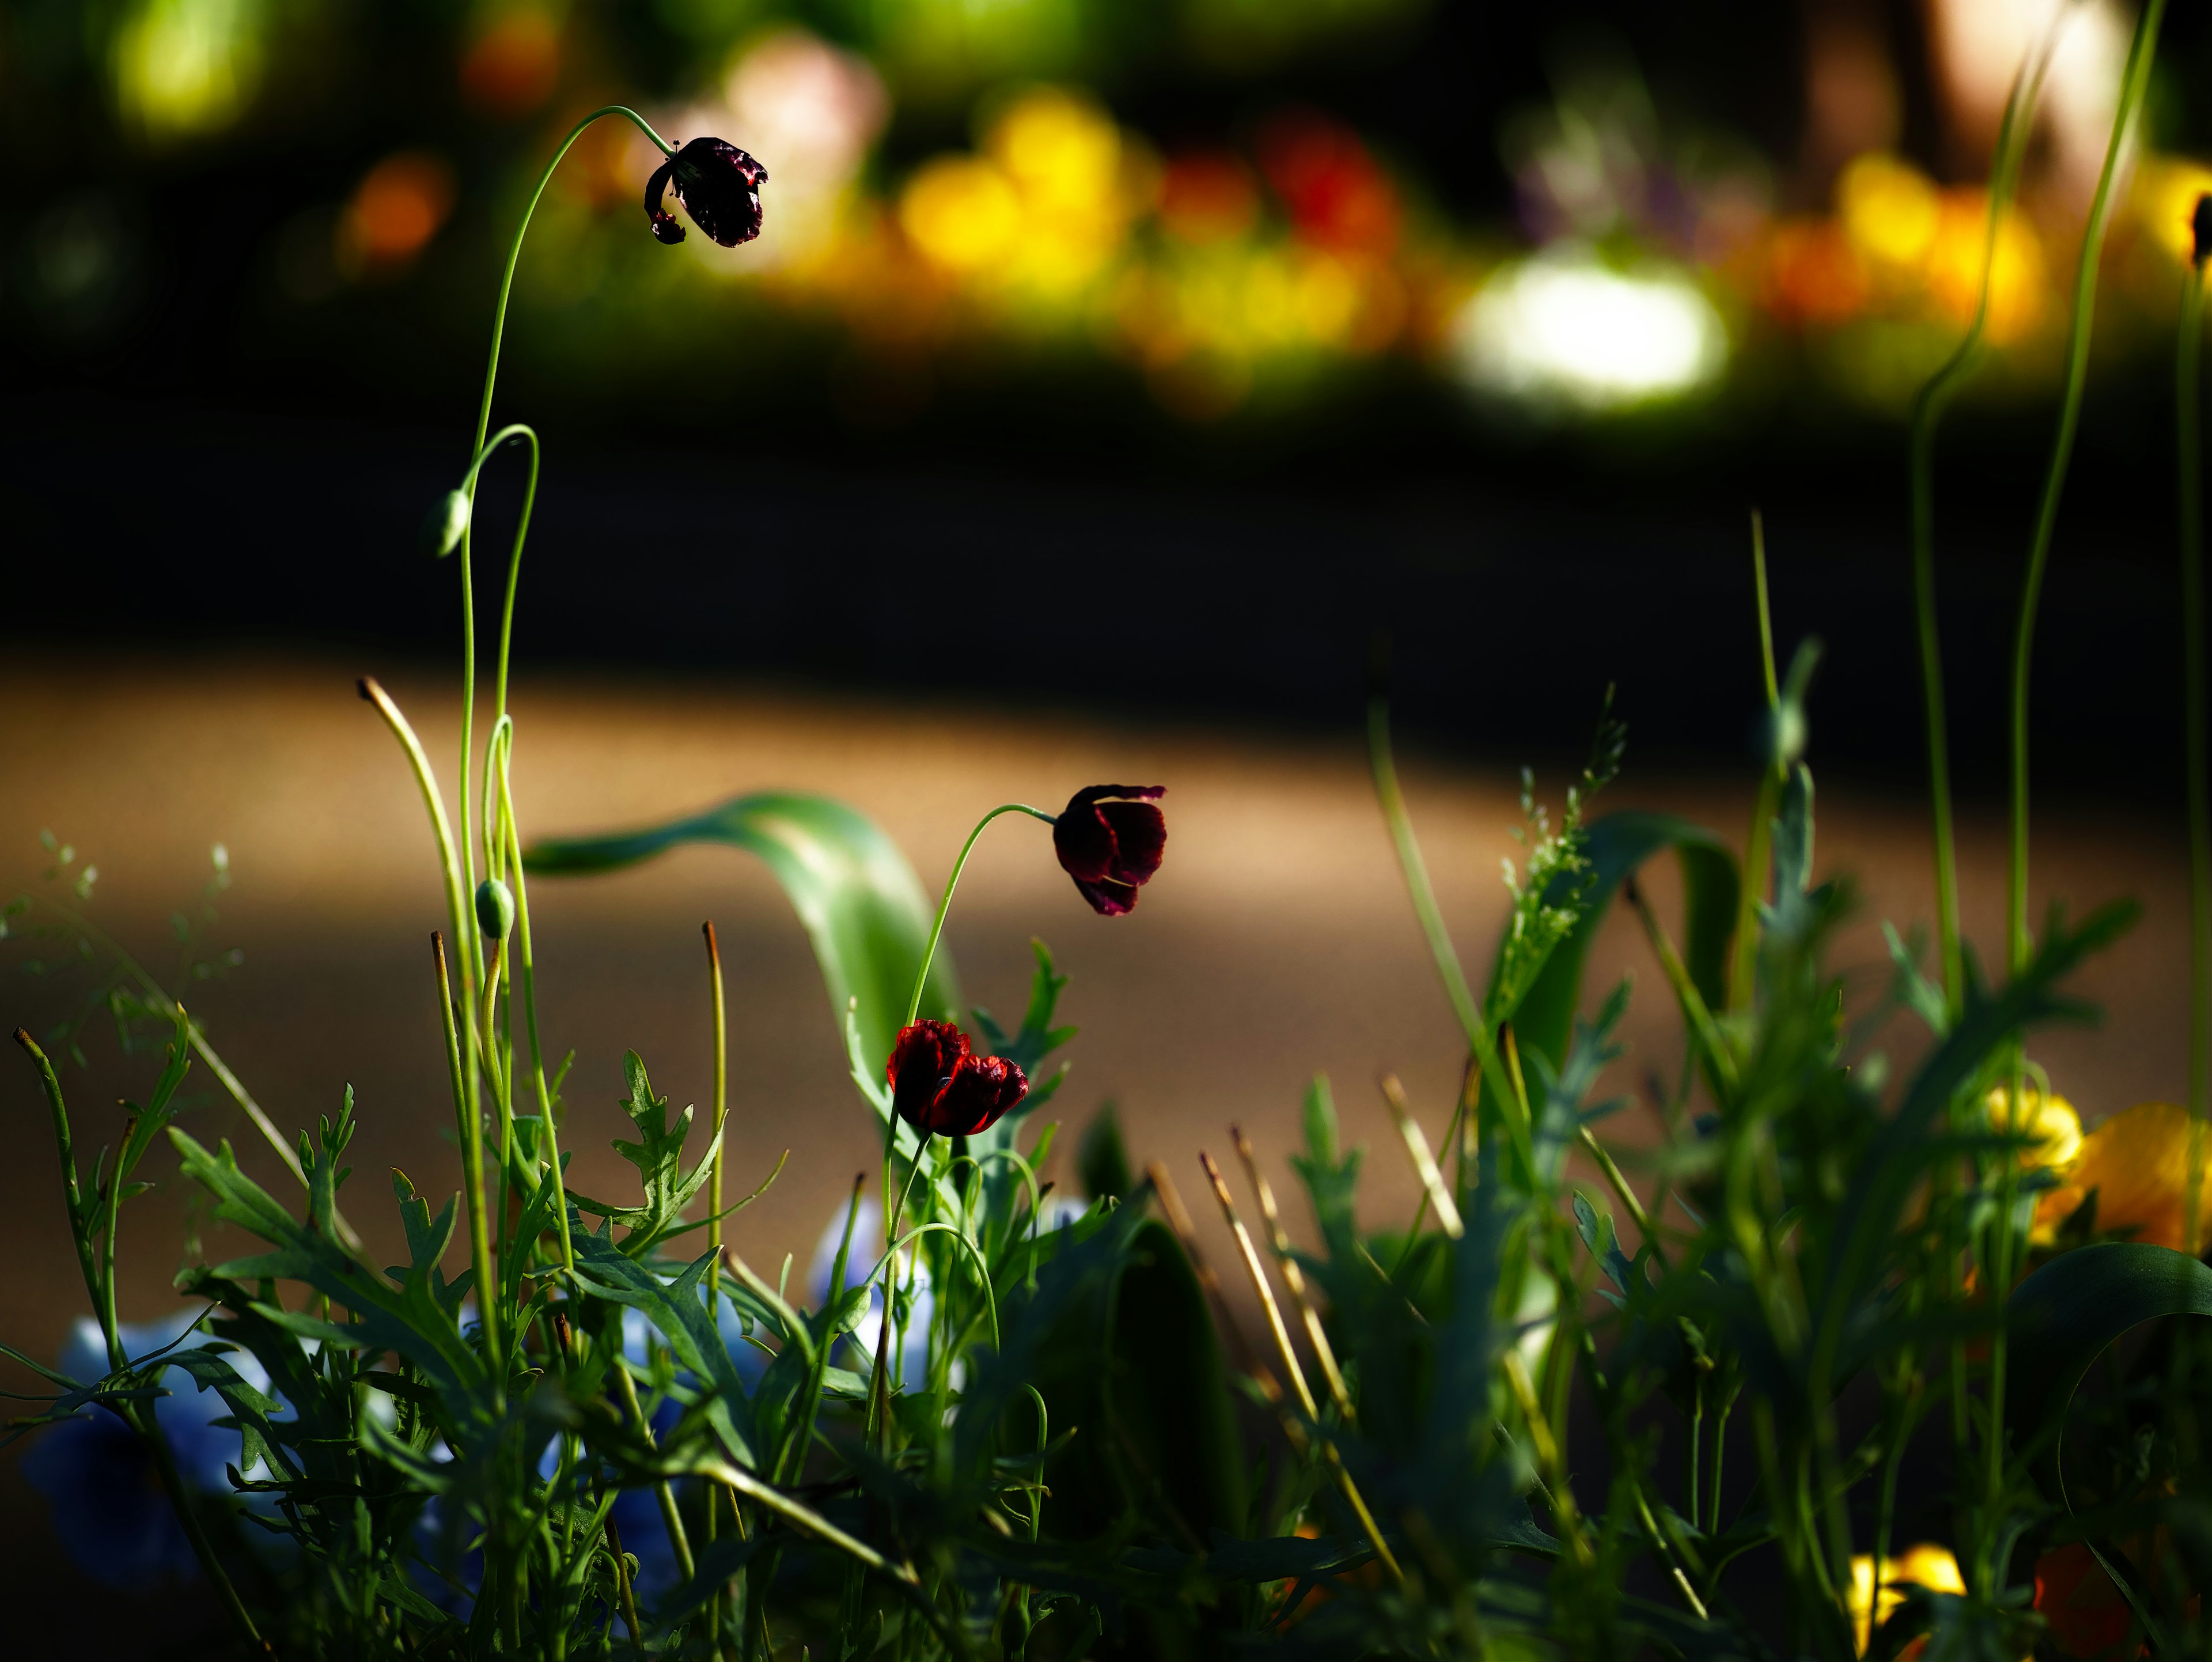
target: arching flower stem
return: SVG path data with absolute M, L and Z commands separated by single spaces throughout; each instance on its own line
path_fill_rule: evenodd
M 1012 803 L 999 806 L 985 814 L 971 831 L 948 878 L 925 947 L 901 1027 L 911 1026 L 915 1021 L 929 972 L 949 909 L 967 859 L 985 828 L 996 819 L 1009 813 L 1024 813 L 1049 825 L 1056 824 L 1058 817 L 1023 803 Z
M 485 450 L 506 317 L 521 248 L 535 210 L 556 170 L 583 132 L 599 119 L 617 115 L 629 119 L 667 156 L 675 151 L 639 113 L 625 106 L 613 105 L 595 109 L 576 123 L 546 163 L 524 210 L 509 247 L 495 306 L 486 374 L 471 449 L 472 461 L 465 490 L 473 506 L 476 477 Z M 472 770 L 476 658 L 474 603 L 471 564 L 472 527 L 464 532 L 459 549 L 464 630 L 463 648 L 464 697 L 461 715 L 461 778 L 465 782 Z M 521 522 L 518 528 L 501 637 L 498 691 L 500 713 L 503 714 L 508 637 L 522 540 L 526 531 L 537 470 L 536 445 L 533 434 L 532 474 Z M 471 933 L 462 937 L 463 997 L 483 977 L 483 955 Z M 474 890 L 474 847 L 465 837 L 460 851 L 460 875 L 464 894 Z
M 459 488 L 472 501 L 480 472 L 494 453 L 510 439 L 524 439 L 529 446 L 529 463 L 521 508 L 513 541 L 509 570 L 503 604 L 494 686 L 495 721 L 507 715 L 507 691 L 514 616 L 521 557 L 533 509 L 542 458 L 539 439 L 532 427 L 520 423 L 507 424 L 482 442 Z M 488 866 L 490 862 L 490 841 L 486 841 Z

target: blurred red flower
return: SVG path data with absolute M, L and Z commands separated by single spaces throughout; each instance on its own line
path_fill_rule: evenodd
M 993 1124 L 1026 1095 L 1028 1081 L 1020 1067 L 1003 1058 L 973 1055 L 966 1035 L 953 1024 L 923 1018 L 901 1032 L 887 1064 L 887 1078 L 892 1088 L 894 1111 L 923 1135 L 973 1136 Z
M 1297 234 L 1305 241 L 1342 253 L 1389 253 L 1397 243 L 1402 214 L 1396 190 L 1355 131 L 1317 114 L 1302 113 L 1279 116 L 1265 125 L 1258 136 L 1257 152 L 1262 171 L 1289 215 Z

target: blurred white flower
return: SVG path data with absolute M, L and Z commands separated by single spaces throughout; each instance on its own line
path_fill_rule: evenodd
M 1566 245 L 1503 267 L 1467 302 L 1451 327 L 1450 350 L 1455 370 L 1475 389 L 1538 407 L 1561 405 L 1591 411 L 1620 408 L 1687 393 L 1713 380 L 1727 360 L 1727 333 L 1715 307 L 1686 275 L 1656 262 L 1632 271 L 1614 271 L 1583 248 Z
M 909 1251 L 896 1279 L 902 1289 L 913 1280 L 901 1348 L 892 1378 L 909 1389 L 919 1388 L 926 1377 L 933 1306 L 928 1268 L 913 1260 Z M 881 1208 L 873 1197 L 864 1196 L 859 1203 L 847 1265 L 846 1281 L 848 1288 L 871 1271 L 884 1251 Z M 817 1242 L 809 1273 L 809 1293 L 817 1309 L 827 1302 L 837 1251 L 845 1230 L 848 1207 L 838 1207 Z M 881 1330 L 883 1301 L 880 1282 L 871 1288 L 869 1312 L 848 1338 L 872 1361 Z

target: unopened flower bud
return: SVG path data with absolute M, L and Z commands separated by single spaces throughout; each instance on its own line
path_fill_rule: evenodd
M 430 508 L 423 523 L 422 539 L 424 548 L 433 557 L 442 558 L 451 554 L 459 545 L 469 527 L 471 512 L 470 500 L 465 492 L 457 490 L 448 492 Z
M 1785 770 L 1803 755 L 1809 738 L 1808 720 L 1802 703 L 1795 697 L 1785 697 L 1769 710 L 1760 724 L 1760 742 L 1768 766 Z
M 488 877 L 480 883 L 476 892 L 474 904 L 476 915 L 482 933 L 489 939 L 503 941 L 511 931 L 515 919 L 515 904 L 511 891 L 502 880 Z

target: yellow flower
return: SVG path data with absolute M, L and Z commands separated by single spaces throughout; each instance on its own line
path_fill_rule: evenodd
M 2033 1235 L 2045 1239 L 2095 1190 L 2097 1196 L 2096 1231 L 2182 1250 L 2192 1120 L 2186 1109 L 2166 1102 L 2140 1103 L 2107 1119 L 2085 1136 L 2061 1186 L 2041 1197 L 2035 1215 Z M 2203 1137 L 2206 1171 L 2199 1184 L 2198 1241 L 2212 1221 L 2212 1129 Z
M 1900 1584 L 1915 1584 L 1933 1592 L 1962 1594 L 1967 1590 L 1955 1558 L 1948 1549 L 1929 1542 L 1910 1546 L 1901 1555 L 1885 1560 L 1878 1618 L 1885 1622 L 1904 1601 Z M 1874 1606 L 1874 1558 L 1869 1555 L 1858 1555 L 1851 1559 L 1848 1604 L 1854 1632 L 1856 1653 L 1863 1657 L 1869 1648 L 1873 1629 L 1877 1625 Z M 1899 1662 L 1911 1662 L 1925 1647 L 1925 1637 L 1912 1641 L 1899 1655 Z
M 2023 1171 L 2045 1167 L 2063 1170 L 2075 1158 L 2084 1141 L 2078 1114 L 2067 1099 L 2054 1093 L 2046 1097 L 2032 1083 L 2021 1088 L 2018 1128 L 2037 1141 L 2020 1152 L 2019 1163 Z M 2000 1085 L 1987 1094 L 1985 1110 L 1992 1129 L 2000 1132 L 2013 1129 L 2010 1087 Z

